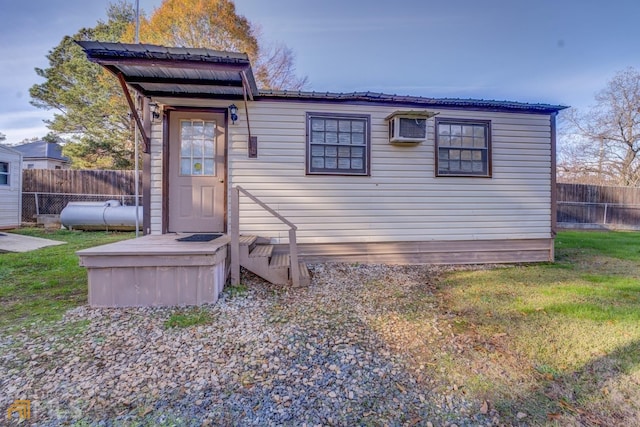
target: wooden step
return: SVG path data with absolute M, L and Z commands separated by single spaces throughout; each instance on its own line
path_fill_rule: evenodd
M 250 257 L 254 258 L 259 257 L 270 257 L 274 248 L 273 245 L 256 245 L 250 253 L 249 256 Z
M 299 265 L 299 271 L 300 275 L 299 280 L 299 286 L 301 287 L 305 287 L 310 285 L 311 281 L 311 276 L 307 266 L 304 262 L 300 262 Z
M 263 238 L 253 235 L 242 235 L 239 240 L 240 246 L 240 265 L 272 283 L 281 285 L 293 283 L 290 268 L 290 255 L 287 253 L 273 253 L 274 249 L 273 245 L 269 244 L 269 239 Z M 300 262 L 298 266 L 300 276 L 298 281 L 301 286 L 309 286 L 311 279 L 309 271 L 305 263 Z
M 239 237 L 239 244 L 242 246 L 249 246 L 253 244 L 257 239 L 258 237 L 254 235 L 243 235 Z
M 302 262 L 299 263 L 299 268 L 301 280 L 304 279 L 308 279 L 309 281 L 311 277 L 307 266 L 306 263 Z
M 284 254 L 278 253 L 280 254 L 274 254 L 271 258 L 269 265 L 270 268 L 288 268 L 290 264 L 289 254 Z

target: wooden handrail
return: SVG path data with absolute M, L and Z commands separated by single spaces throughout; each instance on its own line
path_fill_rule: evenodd
M 251 194 L 246 190 L 239 186 L 234 187 L 237 189 L 249 198 L 282 222 L 289 226 L 291 229 L 297 230 L 296 226 L 267 205 Z
M 256 197 L 240 186 L 236 186 L 232 188 L 230 225 L 231 241 L 231 277 L 232 285 L 238 285 L 240 282 L 239 241 L 240 234 L 239 230 L 240 210 L 240 193 L 246 196 L 261 207 L 290 228 L 289 232 L 290 262 L 290 272 L 292 280 L 292 284 L 298 288 L 300 285 L 300 270 L 298 260 L 298 255 L 296 237 L 296 226 L 274 210 Z
M 229 218 L 230 223 L 229 225 L 231 237 L 231 285 L 236 286 L 240 284 L 240 271 L 239 248 L 239 191 L 235 188 L 233 188 L 231 194 L 231 212 Z

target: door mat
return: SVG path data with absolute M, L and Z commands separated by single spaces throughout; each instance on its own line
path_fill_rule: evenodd
M 188 236 L 176 239 L 177 241 L 186 242 L 208 242 L 216 239 L 222 236 L 222 234 L 215 233 L 211 233 L 205 234 L 207 233 L 203 234 L 195 234 Z

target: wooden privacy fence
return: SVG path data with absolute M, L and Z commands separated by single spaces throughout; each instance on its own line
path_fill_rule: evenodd
M 59 214 L 69 201 L 103 201 L 115 199 L 126 205 L 135 205 L 135 171 L 123 170 L 65 170 L 32 169 L 23 171 L 22 221 L 31 222 L 37 215 L 48 214 Z M 139 195 L 142 195 L 142 175 L 140 175 Z M 141 196 L 138 203 L 142 204 Z
M 28 169 L 23 171 L 23 192 L 52 193 L 85 194 L 122 194 L 130 195 L 135 193 L 135 186 L 134 181 L 135 171 L 125 170 L 70 170 Z M 142 195 L 142 178 L 140 174 L 140 184 L 139 191 Z
M 576 184 L 569 184 L 557 183 L 557 222 L 560 227 L 585 228 L 614 228 L 635 230 L 640 228 L 640 188 L 632 187 L 618 187 Z

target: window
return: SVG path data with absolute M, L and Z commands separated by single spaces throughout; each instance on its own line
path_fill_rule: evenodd
M 307 113 L 307 135 L 307 170 L 309 174 L 328 174 L 369 175 L 368 165 L 370 140 L 369 116 L 345 115 L 334 115 L 319 113 Z
M 202 176 L 214 176 L 216 172 L 215 169 L 215 128 L 216 126 L 214 121 L 193 120 L 180 120 L 180 175 L 185 176 L 195 175 Z
M 491 162 L 490 121 L 483 121 L 436 119 L 437 176 L 468 176 L 491 177 Z
M 0 185 L 9 185 L 10 183 L 9 177 L 10 171 L 9 163 L 5 162 L 0 162 Z
M 35 168 L 35 164 L 31 163 L 30 162 L 27 166 L 27 169 L 33 169 Z

